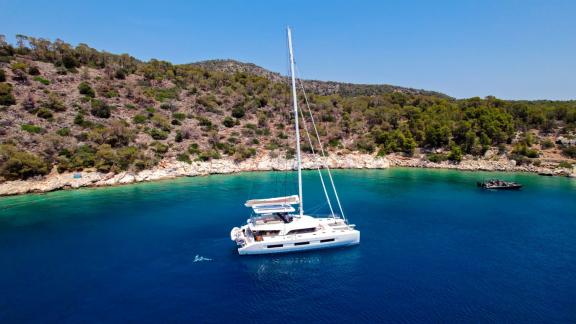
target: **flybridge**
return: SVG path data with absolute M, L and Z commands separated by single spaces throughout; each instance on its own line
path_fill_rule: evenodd
M 291 196 L 281 197 L 262 199 L 254 199 L 246 201 L 245 206 L 248 207 L 252 207 L 254 212 L 258 214 L 289 213 L 294 212 L 295 208 L 291 206 L 300 202 L 299 198 L 296 194 Z

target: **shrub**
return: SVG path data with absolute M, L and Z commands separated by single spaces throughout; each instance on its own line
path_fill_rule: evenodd
M 165 154 L 168 150 L 168 145 L 158 142 L 153 142 L 151 145 L 152 148 L 156 154 L 161 155 Z
M 90 85 L 86 82 L 81 82 L 78 87 L 79 93 L 87 96 L 93 98 L 95 97 L 95 92 Z
M 100 100 L 96 99 L 92 99 L 94 100 L 91 100 L 91 114 L 96 117 L 103 118 L 109 118 L 111 115 L 111 110 L 109 106 L 104 102 Z
M 5 72 L 4 70 L 0 68 L 0 82 L 5 82 L 6 80 Z
M 186 163 L 190 164 L 191 162 L 189 155 L 185 153 L 181 153 L 177 155 L 177 160 L 182 162 L 186 162 Z
M 70 129 L 67 127 L 63 127 L 65 128 L 58 129 L 56 133 L 61 136 L 69 136 L 71 133 Z
M 234 154 L 234 160 L 237 162 L 243 161 L 247 159 L 256 155 L 256 149 L 252 148 L 247 148 L 241 145 L 236 148 L 236 152 Z
M 40 75 L 40 72 L 37 66 L 30 66 L 28 69 L 28 74 L 35 76 Z
M 0 83 L 0 105 L 7 106 L 13 105 L 17 102 L 16 101 L 12 93 L 12 85 L 8 83 Z
M 189 153 L 195 155 L 200 153 L 200 151 L 199 147 L 197 143 L 193 143 L 189 145 L 188 150 Z
M 232 111 L 232 117 L 239 118 L 241 118 L 245 116 L 245 109 L 242 107 L 234 107 Z
M 22 126 L 21 124 L 21 129 L 27 132 L 37 134 L 41 133 L 44 131 L 42 127 L 37 126 L 30 124 L 23 124 Z
M 74 56 L 67 54 L 69 55 L 64 55 L 62 58 L 62 65 L 67 69 L 73 71 L 75 70 L 75 68 L 80 66 L 78 62 Z
M 133 123 L 136 124 L 142 124 L 146 122 L 147 120 L 147 116 L 139 114 L 133 117 Z
M 153 114 L 152 119 L 151 117 L 152 122 L 155 126 L 159 127 L 163 130 L 169 132 L 171 128 L 170 123 L 163 115 L 159 114 Z
M 197 120 L 198 120 L 200 126 L 211 127 L 212 125 L 212 124 L 211 120 L 205 117 L 201 116 L 197 116 Z
M 56 112 L 61 112 L 66 110 L 66 108 L 62 101 L 60 99 L 57 94 L 53 93 L 49 93 L 48 98 L 48 100 L 42 103 L 42 106 Z
M 199 154 L 197 160 L 202 161 L 209 161 L 213 159 L 220 159 L 221 157 L 217 150 L 208 150 L 206 151 L 204 151 Z
M 451 150 L 448 156 L 448 159 L 451 161 L 458 163 L 462 161 L 462 152 L 461 148 L 457 145 L 452 145 Z
M 183 136 L 182 132 L 178 130 L 176 133 L 175 137 L 175 141 L 178 142 L 182 142 L 183 140 Z
M 74 124 L 87 128 L 92 126 L 92 122 L 88 121 L 84 119 L 84 115 L 82 113 L 78 113 L 75 117 L 74 120 Z
M 576 146 L 567 146 L 562 149 L 562 153 L 566 156 L 572 158 L 576 158 Z
M 119 79 L 124 80 L 126 77 L 126 71 L 123 69 L 118 69 L 117 71 L 116 69 L 115 75 L 114 75 L 116 79 Z
M 103 96 L 107 98 L 111 98 L 118 97 L 119 95 L 119 94 L 116 90 L 110 89 L 108 89 L 102 93 L 102 97 Z
M 37 116 L 44 119 L 49 119 L 53 117 L 52 111 L 46 108 L 40 108 L 37 113 Z
M 180 112 L 176 112 L 172 114 L 172 117 L 177 120 L 181 121 L 185 119 L 186 118 L 186 114 Z
M 27 64 L 23 62 L 19 61 L 17 61 L 11 64 L 11 68 L 14 72 L 19 71 L 23 72 L 27 70 Z
M 523 165 L 527 165 L 531 164 L 532 161 L 528 158 L 524 156 L 519 154 L 514 153 L 512 154 L 511 154 L 509 158 L 516 161 L 516 165 L 520 165 L 519 166 Z
M 168 135 L 168 133 L 159 129 L 154 128 L 149 131 L 149 134 L 153 139 L 158 140 L 163 140 L 167 139 Z
M 85 168 L 94 167 L 96 158 L 96 150 L 92 147 L 88 145 L 81 145 L 74 153 L 70 159 L 70 167 L 76 169 L 80 169 Z
M 543 141 L 541 145 L 542 147 L 542 149 L 549 149 L 554 147 L 555 146 L 553 141 L 549 139 L 547 139 Z
M 512 153 L 515 154 L 524 156 L 530 158 L 536 158 L 539 156 L 539 152 L 537 150 L 531 149 L 525 144 L 520 144 L 516 145 Z
M 160 108 L 164 110 L 175 111 L 177 107 L 174 104 L 166 102 L 160 105 Z
M 566 161 L 561 161 L 558 166 L 558 167 L 563 168 L 569 168 L 569 169 L 573 168 L 573 166 L 570 162 Z
M 67 75 L 68 72 L 67 69 L 61 66 L 59 67 L 57 67 L 56 73 L 59 75 Z
M 427 160 L 434 163 L 439 163 L 448 160 L 448 156 L 447 154 L 439 153 L 433 153 L 426 156 Z
M 180 89 L 176 87 L 171 87 L 173 88 L 148 88 L 144 89 L 144 94 L 148 96 L 149 97 L 155 98 L 158 102 L 161 102 L 170 99 L 177 99 L 180 91 Z
M 34 154 L 18 150 L 15 146 L 5 144 L 0 146 L 0 175 L 9 180 L 24 179 L 39 175 L 43 175 L 48 173 L 48 165 L 43 159 Z
M 224 126 L 230 128 L 234 126 L 235 124 L 235 123 L 234 119 L 228 116 L 224 118 L 223 123 Z
M 41 83 L 45 85 L 49 85 L 50 83 L 50 81 L 40 76 L 37 76 L 32 79 L 34 80 Z

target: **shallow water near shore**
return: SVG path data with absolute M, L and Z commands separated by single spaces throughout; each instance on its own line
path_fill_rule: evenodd
M 346 214 L 362 233 L 361 244 L 355 247 L 294 254 L 245 257 L 237 255 L 234 244 L 229 238 L 230 229 L 245 222 L 250 211 L 242 205 L 248 199 L 295 193 L 294 175 L 283 172 L 261 172 L 188 178 L 107 188 L 85 189 L 0 198 L 0 323 L 42 322 L 220 322 L 225 321 L 270 322 L 500 322 L 549 322 L 564 323 L 576 321 L 576 180 L 527 174 L 393 168 L 385 170 L 335 170 L 335 178 Z M 323 214 L 328 213 L 316 172 L 305 171 L 305 209 Z M 524 190 L 505 192 L 484 191 L 476 187 L 476 181 L 495 177 L 524 184 Z

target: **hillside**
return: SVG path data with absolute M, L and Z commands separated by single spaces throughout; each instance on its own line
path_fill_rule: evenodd
M 74 47 L 59 40 L 54 42 L 19 35 L 17 45 L 8 44 L 0 37 L 0 181 L 43 176 L 56 166 L 59 171 L 94 170 L 105 172 L 148 169 L 163 159 L 171 158 L 186 161 L 227 158 L 241 161 L 257 154 L 289 156 L 293 154 L 293 135 L 288 84 L 285 77 L 254 65 L 229 61 L 210 61 L 181 65 L 155 60 L 142 62 L 126 54 L 118 55 L 97 51 L 84 44 Z M 576 128 L 576 101 L 504 101 L 492 97 L 457 100 L 435 92 L 384 85 L 362 85 L 317 81 L 305 81 L 312 109 L 319 124 L 320 135 L 331 153 L 360 152 L 384 155 L 394 152 L 408 156 L 420 155 L 432 161 L 450 160 L 457 164 L 466 154 L 471 158 L 482 157 L 492 147 L 520 163 L 568 166 L 575 161 L 574 132 Z M 310 150 L 309 144 L 303 143 L 304 150 Z
M 306 80 L 307 91 L 322 95 L 339 95 L 344 97 L 367 96 L 375 96 L 395 92 L 399 92 L 407 94 L 437 96 L 437 97 L 450 98 L 449 96 L 438 92 L 383 84 L 376 85 L 370 84 L 357 84 L 328 81 Z M 239 72 L 265 77 L 273 82 L 287 82 L 287 76 L 283 76 L 279 73 L 270 71 L 251 63 L 245 63 L 232 60 L 210 60 L 189 64 L 196 66 L 212 71 L 217 71 L 231 74 Z

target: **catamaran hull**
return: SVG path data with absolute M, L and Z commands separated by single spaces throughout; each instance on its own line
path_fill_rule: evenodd
M 255 242 L 242 247 L 237 250 L 240 255 L 252 255 L 265 254 L 286 253 L 307 251 L 321 249 L 333 248 L 350 246 L 360 244 L 360 232 L 356 230 L 352 230 L 344 234 L 321 237 L 315 237 L 309 240 L 301 238 L 300 239 L 278 242 Z M 305 242 L 309 242 L 308 244 L 302 245 Z

